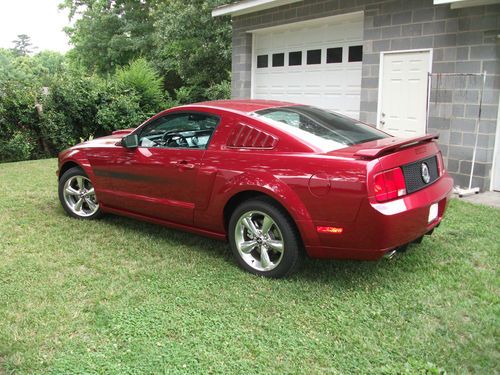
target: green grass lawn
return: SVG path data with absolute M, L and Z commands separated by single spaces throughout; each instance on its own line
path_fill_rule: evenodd
M 499 373 L 499 297 L 500 211 L 452 200 L 446 219 L 433 235 L 392 261 L 359 262 L 307 260 L 303 270 L 289 279 L 271 280 L 256 277 L 242 271 L 235 265 L 227 244 L 153 225 L 110 215 L 93 222 L 74 220 L 65 215 L 57 200 L 56 160 L 0 164 L 0 373 L 244 373 L 359 374 L 440 373 Z

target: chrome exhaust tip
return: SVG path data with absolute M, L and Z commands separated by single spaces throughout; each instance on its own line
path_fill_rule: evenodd
M 397 250 L 395 249 L 393 250 L 391 250 L 385 253 L 383 257 L 384 258 L 389 260 L 394 258 L 397 252 Z

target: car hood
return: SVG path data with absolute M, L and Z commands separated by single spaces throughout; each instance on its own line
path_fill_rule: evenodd
M 116 145 L 123 137 L 131 133 L 135 128 L 131 128 L 129 129 L 125 129 L 113 131 L 111 135 L 107 136 L 100 137 L 87 141 L 80 143 L 72 148 L 78 148 L 101 147 L 107 147 Z

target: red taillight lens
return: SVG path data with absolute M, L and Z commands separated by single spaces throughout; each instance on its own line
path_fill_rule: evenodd
M 379 173 L 374 176 L 374 190 L 376 201 L 383 202 L 397 198 L 406 194 L 406 186 L 404 176 L 400 167 L 396 168 Z
M 439 152 L 437 156 L 438 170 L 438 175 L 441 176 L 443 175 L 445 171 L 443 157 L 441 152 Z

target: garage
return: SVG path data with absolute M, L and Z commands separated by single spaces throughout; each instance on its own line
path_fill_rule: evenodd
M 253 30 L 252 67 L 251 97 L 258 99 L 273 99 L 315 105 L 359 119 L 362 67 L 363 11 L 349 14 L 317 19 L 269 28 Z

